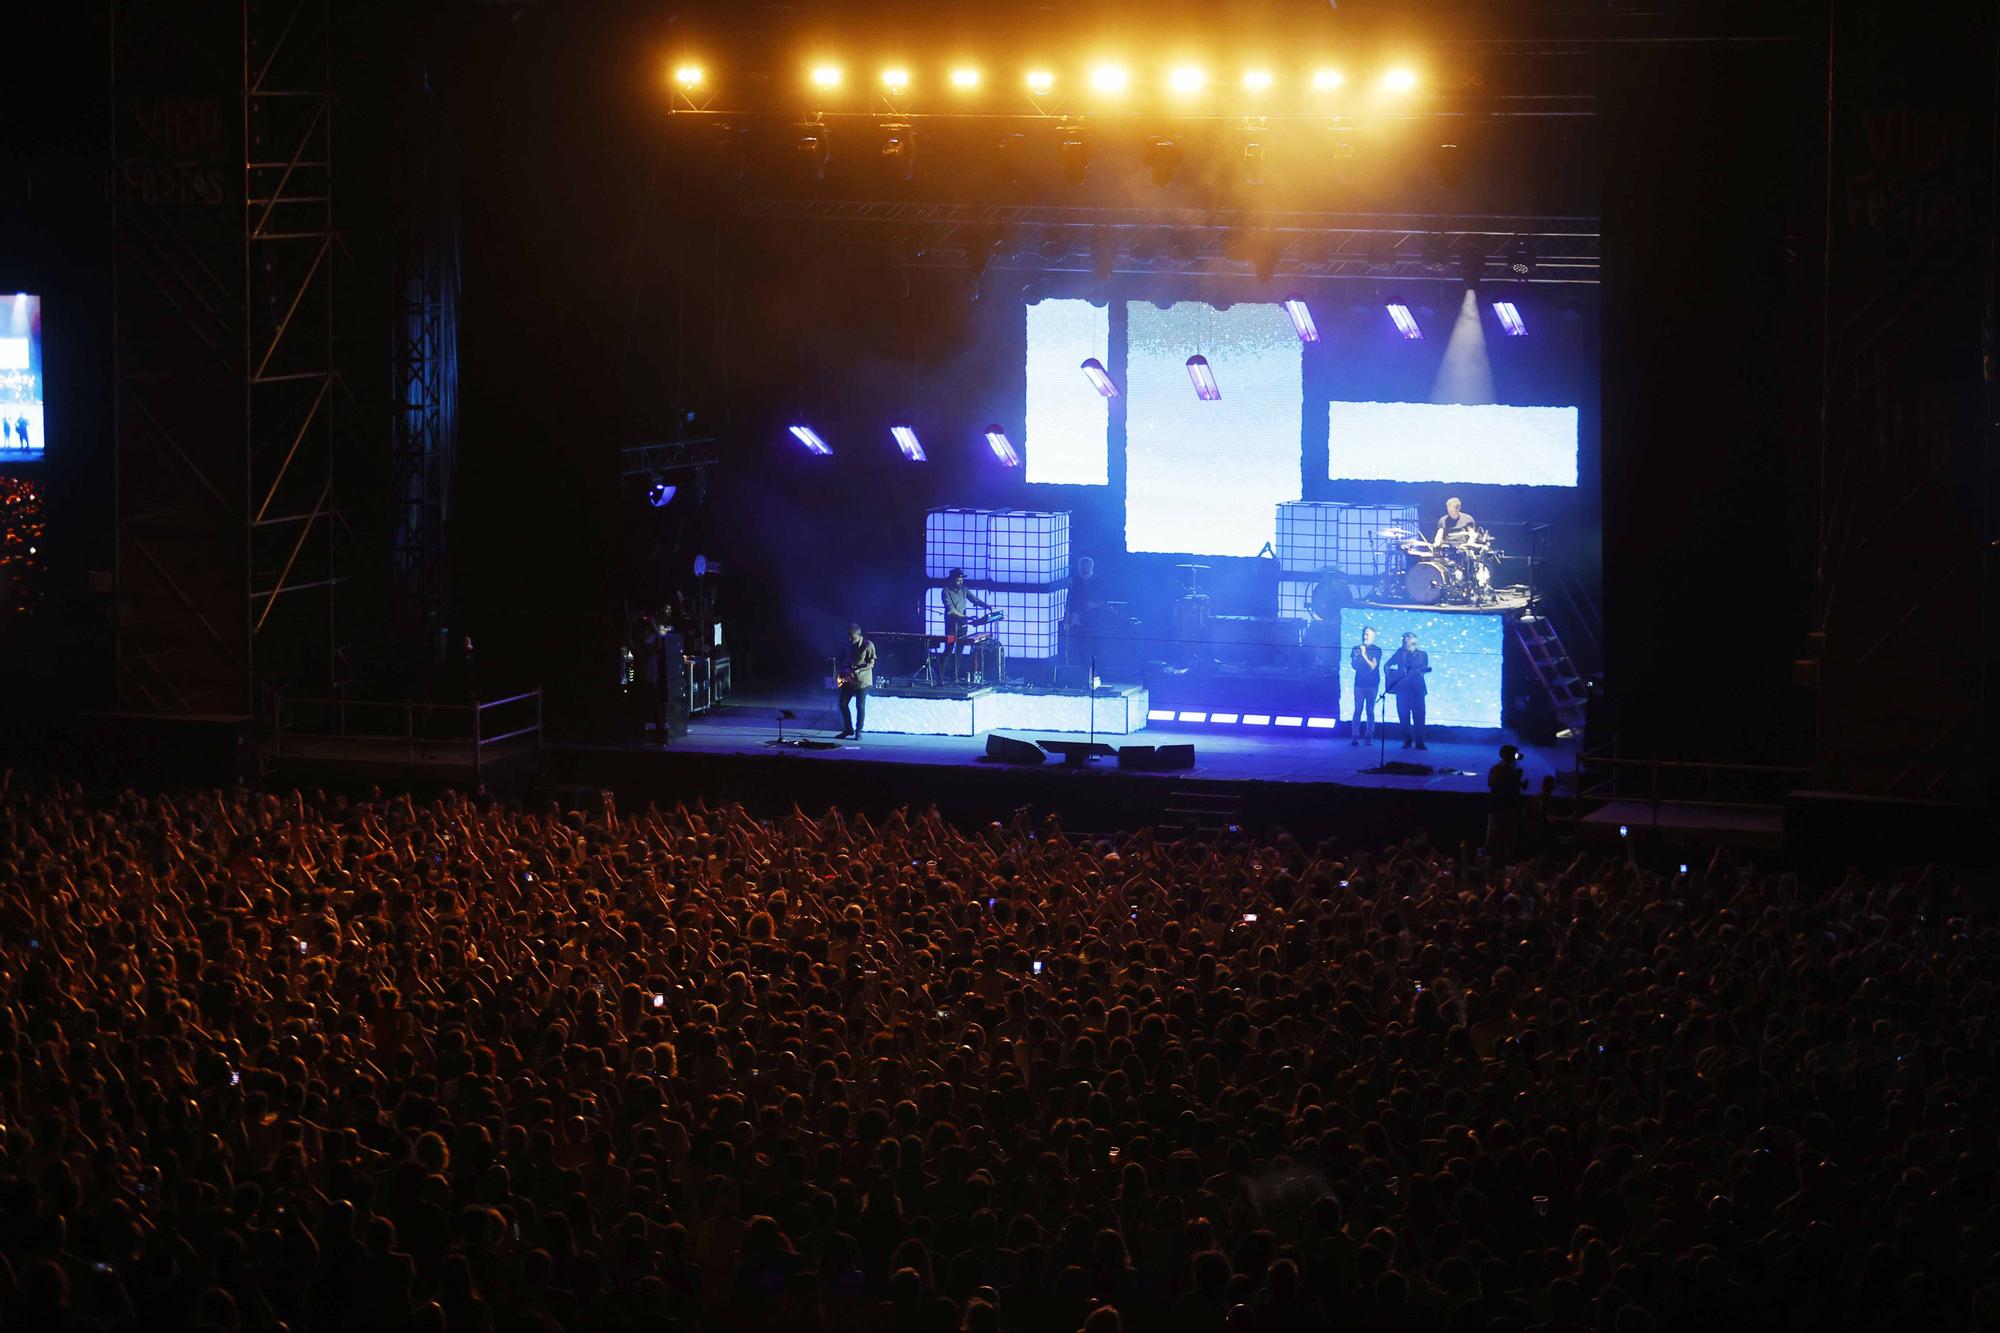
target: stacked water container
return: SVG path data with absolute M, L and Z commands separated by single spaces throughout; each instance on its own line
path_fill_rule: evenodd
M 1049 660 L 1060 651 L 1060 632 L 1067 610 L 1070 551 L 1070 513 L 1064 512 L 944 508 L 927 511 L 925 527 L 926 576 L 935 582 L 924 591 L 925 633 L 944 634 L 942 584 L 952 569 L 963 569 L 969 586 L 1005 619 L 993 626 L 1010 660 Z
M 1363 505 L 1305 501 L 1279 503 L 1276 510 L 1276 551 L 1281 567 L 1278 615 L 1283 618 L 1310 620 L 1312 591 L 1328 569 L 1348 584 L 1350 596 L 1363 597 L 1383 575 L 1401 566 L 1401 557 L 1380 533 L 1393 527 L 1414 531 L 1418 520 L 1415 506 Z

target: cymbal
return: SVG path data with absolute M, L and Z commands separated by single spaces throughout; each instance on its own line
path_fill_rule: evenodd
M 1178 569 L 1193 570 L 1205 570 L 1211 567 L 1205 564 L 1178 564 L 1174 567 Z
M 1407 538 L 1414 534 L 1409 530 L 1399 527 L 1391 527 L 1380 531 L 1378 535 L 1381 539 L 1390 540 L 1397 540 Z

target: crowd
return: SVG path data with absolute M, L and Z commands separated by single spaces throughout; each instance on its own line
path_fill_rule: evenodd
M 1374 848 L 1307 847 L 1280 833 L 1207 842 L 1070 837 L 1049 821 L 953 828 L 934 815 L 753 817 L 740 808 L 528 810 L 495 802 L 227 794 L 109 799 L 8 782 L 0 811 L 0 1328 L 449 1333 L 748 1329 L 942 1333 L 1549 1330 L 1971 1328 L 2000 1322 L 1994 1170 L 1994 913 L 1942 873 L 1810 883 L 1716 859 L 1680 874 L 1564 853 L 1502 866 L 1416 836 Z

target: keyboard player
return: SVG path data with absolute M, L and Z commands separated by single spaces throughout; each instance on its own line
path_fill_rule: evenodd
M 951 678 L 956 683 L 961 679 L 963 658 L 967 645 L 963 642 L 973 619 L 972 608 L 990 612 L 990 605 L 967 587 L 964 570 L 953 568 L 942 591 L 946 640 L 945 651 L 951 658 Z

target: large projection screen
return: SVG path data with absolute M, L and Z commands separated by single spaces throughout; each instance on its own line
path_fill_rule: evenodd
M 46 451 L 41 334 L 41 300 L 34 294 L 0 295 L 0 464 L 41 461 Z
M 1128 305 L 1126 545 L 1131 552 L 1251 557 L 1273 538 L 1276 504 L 1301 498 L 1300 422 L 1303 382 L 1301 343 L 1281 305 L 1235 305 L 1225 310 L 1198 303 L 1177 303 L 1163 310 L 1148 302 Z M 1197 352 L 1209 360 L 1222 395 L 1218 402 L 1198 399 L 1185 364 Z
M 1103 485 L 1108 481 L 1108 405 L 1079 368 L 1086 358 L 1109 361 L 1109 308 L 1078 299 L 1049 299 L 1027 306 L 1025 457 L 1026 478 L 1029 483 Z
M 1414 482 L 1474 485 L 1573 487 L 1577 485 L 1578 412 L 1576 408 L 1338 401 L 1329 404 L 1328 456 L 1329 480 Z

